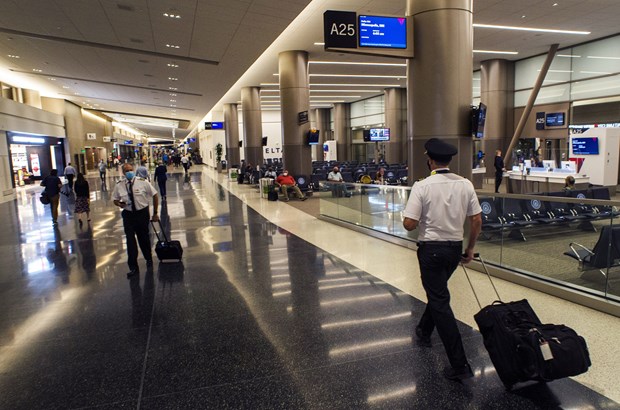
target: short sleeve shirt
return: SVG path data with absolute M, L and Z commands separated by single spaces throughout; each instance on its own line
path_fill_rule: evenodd
M 469 180 L 452 173 L 438 173 L 418 182 L 413 185 L 410 196 L 403 214 L 404 217 L 419 221 L 419 241 L 463 241 L 464 229 L 464 223 L 467 217 L 481 213 L 481 208 L 473 186 Z
M 111 199 L 125 202 L 127 204 L 122 208 L 127 211 L 132 211 L 131 200 L 129 193 L 130 186 L 132 189 L 136 210 L 141 210 L 149 206 L 151 198 L 157 194 L 156 190 L 149 181 L 139 177 L 135 177 L 132 181 L 132 184 L 126 179 L 120 181 L 116 184 Z
M 342 173 L 333 171 L 328 174 L 328 181 L 343 181 Z

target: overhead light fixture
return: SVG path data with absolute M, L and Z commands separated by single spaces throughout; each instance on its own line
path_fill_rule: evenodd
M 174 99 L 170 99 L 170 102 L 176 102 L 176 100 Z
M 278 99 L 281 97 L 279 96 L 262 96 L 259 98 L 263 99 L 267 99 L 271 98 L 274 99 Z
M 175 93 L 169 93 L 170 96 L 177 96 L 177 94 Z
M 178 81 L 178 78 L 172 77 L 168 77 L 168 80 L 173 81 Z
M 43 71 L 40 69 L 33 68 L 32 71 L 35 72 L 40 73 Z
M 311 82 L 310 87 L 315 86 L 326 86 L 347 87 L 400 87 L 400 85 L 398 84 L 354 84 L 348 83 L 344 84 L 328 83 L 312 83 Z
M 178 68 L 179 66 L 178 64 L 170 63 L 168 63 L 167 66 L 170 67 L 174 68 Z
M 572 70 L 561 70 L 549 69 L 548 72 L 563 73 L 571 73 L 574 71 Z M 537 72 L 539 72 L 542 70 L 538 69 Z
M 580 71 L 580 73 L 586 74 L 590 74 L 607 75 L 612 74 L 611 72 L 607 72 L 591 71 Z
M 560 54 L 555 55 L 558 57 L 567 58 L 579 58 L 582 56 L 578 55 L 570 55 Z
M 19 59 L 20 57 L 21 56 L 8 54 L 7 56 L 10 58 Z
M 516 55 L 519 53 L 516 51 L 509 51 L 489 50 L 473 50 L 474 53 L 489 54 L 503 54 L 512 55 Z
M 367 93 L 371 93 L 382 92 L 382 90 L 366 89 L 368 90 L 356 90 L 336 89 L 332 90 L 324 89 L 310 89 L 310 93 L 321 92 L 350 92 Z
M 314 45 L 317 46 L 323 46 L 326 44 L 323 42 L 314 42 Z
M 167 44 L 166 43 L 166 47 L 171 48 L 179 49 L 180 47 L 179 45 Z
M 588 35 L 592 33 L 588 31 L 559 30 L 555 29 L 534 28 L 530 27 L 507 26 L 501 25 L 480 24 L 476 23 L 472 27 L 481 28 L 488 28 L 510 30 L 539 32 L 569 34 Z
M 169 90 L 173 90 L 174 91 L 178 90 L 178 88 L 174 87 L 169 87 Z
M 45 143 L 45 139 L 43 138 L 32 137 L 16 136 L 11 137 L 12 141 L 12 142 L 33 143 L 37 143 L 41 144 Z
M 321 74 L 315 73 L 317 74 L 309 74 L 310 77 L 344 77 L 367 78 L 393 78 L 400 79 L 406 77 L 405 75 L 378 75 L 356 74 Z
M 261 83 L 258 85 L 263 86 L 279 86 L 279 83 Z
M 48 78 L 50 81 L 56 81 L 56 78 L 53 78 L 52 77 Z
M 361 62 L 353 62 L 333 61 L 309 61 L 309 64 L 313 64 L 336 65 L 353 65 L 376 66 L 387 66 L 406 67 L 407 63 L 383 63 Z
M 587 58 L 592 59 L 605 59 L 616 60 L 620 60 L 620 57 L 612 56 L 587 56 Z
M 361 98 L 361 96 L 359 95 L 330 95 L 322 96 L 314 95 L 309 97 L 312 99 L 315 99 L 320 98 L 318 99 L 329 98 Z

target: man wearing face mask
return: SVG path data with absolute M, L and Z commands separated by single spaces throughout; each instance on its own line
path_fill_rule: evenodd
M 126 277 L 131 277 L 139 273 L 139 269 L 137 260 L 138 254 L 138 243 L 146 261 L 147 269 L 153 266 L 151 245 L 149 234 L 149 204 L 151 197 L 153 202 L 153 214 L 152 221 L 158 222 L 158 197 L 157 192 L 147 179 L 135 176 L 132 164 L 124 164 L 122 168 L 125 179 L 118 182 L 115 186 L 112 196 L 114 204 L 122 209 L 123 226 L 126 237 L 129 272 Z
M 332 190 L 332 196 L 340 197 L 344 195 L 348 197 L 352 195 L 347 192 L 343 177 L 339 170 L 339 169 L 336 165 L 332 170 L 327 176 L 327 180 L 333 184 L 331 184 Z
M 293 176 L 289 174 L 288 170 L 285 169 L 281 175 L 276 178 L 275 183 L 281 190 L 285 197 L 285 201 L 289 201 L 288 194 L 288 189 L 292 189 L 296 194 L 301 201 L 305 201 L 307 198 L 303 194 L 297 185 Z
M 456 147 L 436 138 L 431 138 L 425 144 L 428 165 L 432 175 L 413 185 L 404 213 L 403 227 L 409 231 L 419 227 L 417 252 L 422 281 L 427 297 L 427 306 L 415 330 L 419 346 L 431 347 L 431 334 L 436 327 L 447 354 L 450 364 L 444 371 L 444 376 L 451 380 L 461 380 L 474 376 L 467 360 L 455 318 L 450 305 L 450 294 L 448 288 L 448 281 L 460 262 L 467 263 L 473 259 L 474 247 L 481 228 L 481 208 L 472 184 L 469 180 L 452 173 L 448 167 L 452 157 L 458 153 Z M 464 223 L 467 219 L 471 222 L 467 246 L 463 252 Z

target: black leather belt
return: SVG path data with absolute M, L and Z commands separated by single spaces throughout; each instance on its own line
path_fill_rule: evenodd
M 421 241 L 419 242 L 418 243 L 418 247 L 425 245 L 430 245 L 447 246 L 451 246 L 449 247 L 455 246 L 462 247 L 463 241 Z

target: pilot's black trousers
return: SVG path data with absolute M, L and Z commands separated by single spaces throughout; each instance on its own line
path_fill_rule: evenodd
M 450 244 L 432 243 L 431 244 L 420 242 L 417 252 L 421 274 L 422 283 L 427 294 L 428 304 L 418 324 L 424 334 L 430 335 L 436 327 L 445 349 L 452 368 L 460 368 L 467 364 L 467 361 L 461 338 L 454 315 L 450 306 L 450 295 L 447 282 L 459 264 L 462 251 L 462 242 L 454 242 Z
M 128 263 L 130 270 L 138 269 L 137 256 L 138 258 L 138 243 L 144 257 L 147 261 L 152 259 L 152 254 L 149 233 L 149 225 L 150 219 L 149 206 L 141 210 L 133 211 L 122 210 L 122 214 L 124 231 L 126 236 Z

